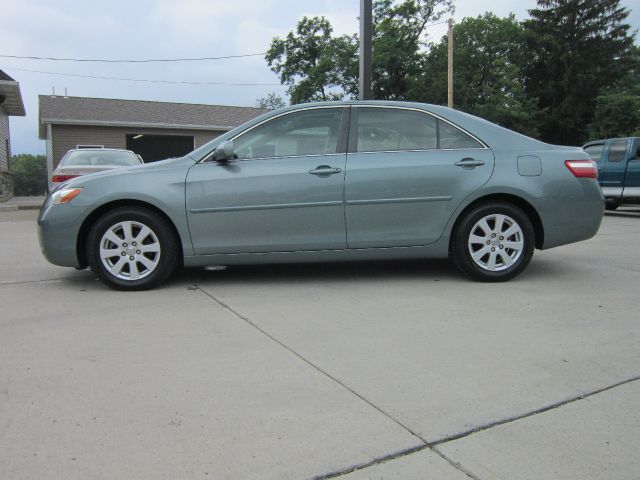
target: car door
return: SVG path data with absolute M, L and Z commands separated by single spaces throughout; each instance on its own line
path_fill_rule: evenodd
M 627 165 L 624 184 L 623 198 L 628 199 L 640 199 L 640 138 L 636 138 L 632 140 L 632 145 L 630 153 L 628 156 L 629 159 Z
M 352 107 L 345 185 L 345 214 L 348 248 L 359 248 L 426 245 L 434 242 L 441 236 L 448 221 L 455 210 L 466 197 L 489 180 L 493 169 L 493 152 L 477 139 L 448 122 L 420 110 L 403 107 L 363 106 Z
M 233 140 L 237 159 L 225 162 L 201 161 L 189 170 L 186 180 L 186 208 L 194 250 L 197 255 L 228 253 L 250 253 L 331 249 L 342 249 L 346 247 L 346 236 L 344 216 L 344 178 L 349 107 L 314 107 L 285 113 L 269 119 L 237 135 Z
M 606 158 L 600 181 L 603 193 L 608 198 L 617 198 L 621 197 L 624 184 L 628 143 L 628 139 L 617 139 L 611 141 L 606 149 Z

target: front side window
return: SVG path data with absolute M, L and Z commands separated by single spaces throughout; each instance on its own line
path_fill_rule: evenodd
M 356 149 L 361 152 L 416 150 L 483 148 L 481 144 L 463 131 L 429 114 L 410 110 L 389 108 L 365 108 L 358 108 L 357 144 Z
M 608 159 L 609 162 L 621 162 L 625 157 L 627 146 L 626 140 L 617 140 L 612 142 L 609 150 Z
M 588 153 L 592 160 L 598 163 L 601 161 L 604 148 L 604 144 L 594 144 L 596 145 L 591 145 L 585 148 L 584 149 L 586 153 Z
M 331 154 L 337 151 L 343 107 L 336 108 L 320 108 L 305 110 L 280 116 L 261 125 L 233 139 L 236 156 L 240 159 L 283 157 L 294 156 Z

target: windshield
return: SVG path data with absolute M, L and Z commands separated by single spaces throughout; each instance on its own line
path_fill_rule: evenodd
M 94 150 L 76 150 L 67 153 L 59 164 L 63 166 L 107 166 L 111 165 L 118 166 L 133 166 L 141 163 L 138 157 L 132 151 Z

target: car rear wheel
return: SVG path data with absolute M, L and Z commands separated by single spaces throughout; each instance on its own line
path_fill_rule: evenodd
M 488 282 L 506 281 L 520 274 L 530 262 L 535 246 L 535 233 L 531 221 L 524 211 L 513 205 L 505 203 L 491 203 L 477 206 L 467 213 L 458 224 L 454 236 L 452 246 L 452 255 L 455 265 L 466 275 L 476 280 Z
M 87 239 L 87 257 L 89 265 L 99 278 L 110 287 L 121 290 L 145 290 L 159 285 L 167 279 L 176 268 L 178 256 L 178 243 L 172 228 L 164 218 L 152 211 L 136 207 L 121 207 L 113 210 L 104 215 L 92 226 Z

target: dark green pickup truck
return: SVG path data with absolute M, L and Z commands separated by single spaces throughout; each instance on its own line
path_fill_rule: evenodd
M 613 211 L 619 206 L 625 204 L 640 204 L 640 137 L 631 137 L 627 138 L 618 138 L 592 141 L 582 147 L 598 165 L 598 180 L 606 200 L 606 208 Z

